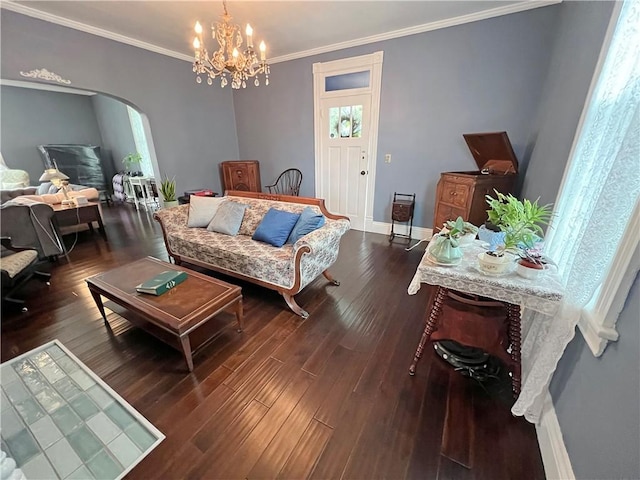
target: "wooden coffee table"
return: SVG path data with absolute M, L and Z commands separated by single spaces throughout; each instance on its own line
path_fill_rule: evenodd
M 86 279 L 87 284 L 107 327 L 110 329 L 101 296 L 105 297 L 133 314 L 124 317 L 132 323 L 144 329 L 166 343 L 177 348 L 183 352 L 189 371 L 193 370 L 192 355 L 206 345 L 220 329 L 214 332 L 206 328 L 211 320 L 222 311 L 229 310 L 235 312 L 239 333 L 242 329 L 243 310 L 241 288 L 193 271 L 149 257 L 137 261 L 102 273 Z M 160 296 L 138 293 L 135 287 L 144 281 L 166 270 L 187 271 L 188 279 Z M 190 334 L 199 336 L 200 341 L 192 351 Z

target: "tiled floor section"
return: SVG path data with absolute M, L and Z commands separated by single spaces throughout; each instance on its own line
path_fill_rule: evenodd
M 87 367 L 68 354 L 58 342 L 54 341 L 6 363 L 0 367 L 1 400 L 0 433 L 2 450 L 12 457 L 28 479 L 120 479 L 165 437 L 122 399 L 114 397 L 103 382 L 88 373 Z

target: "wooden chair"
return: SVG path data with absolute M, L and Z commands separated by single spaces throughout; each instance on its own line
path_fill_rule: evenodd
M 300 188 L 302 180 L 302 172 L 298 169 L 294 168 L 290 168 L 281 173 L 273 185 L 267 185 L 266 188 L 268 188 L 270 193 L 288 195 L 299 196 Z
M 0 259 L 0 271 L 2 286 L 2 301 L 22 306 L 22 312 L 28 311 L 24 300 L 12 297 L 12 295 L 28 282 L 34 276 L 44 281 L 49 285 L 50 274 L 34 270 L 38 260 L 38 251 L 33 248 L 25 248 L 13 246 L 10 237 L 0 237 L 0 243 L 4 248 L 3 255 Z

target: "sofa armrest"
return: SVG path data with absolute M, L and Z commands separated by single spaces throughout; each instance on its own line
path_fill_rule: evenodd
M 295 242 L 293 247 L 295 252 L 303 246 L 309 247 L 312 253 L 335 245 L 335 242 L 339 242 L 341 236 L 345 234 L 350 228 L 350 222 L 344 219 L 336 220 L 331 220 L 327 219 L 326 223 L 322 227 L 311 232 L 303 236 Z

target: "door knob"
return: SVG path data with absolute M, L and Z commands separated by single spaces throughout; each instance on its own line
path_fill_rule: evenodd
M 361 175 L 365 175 L 366 173 L 363 169 L 360 173 Z

